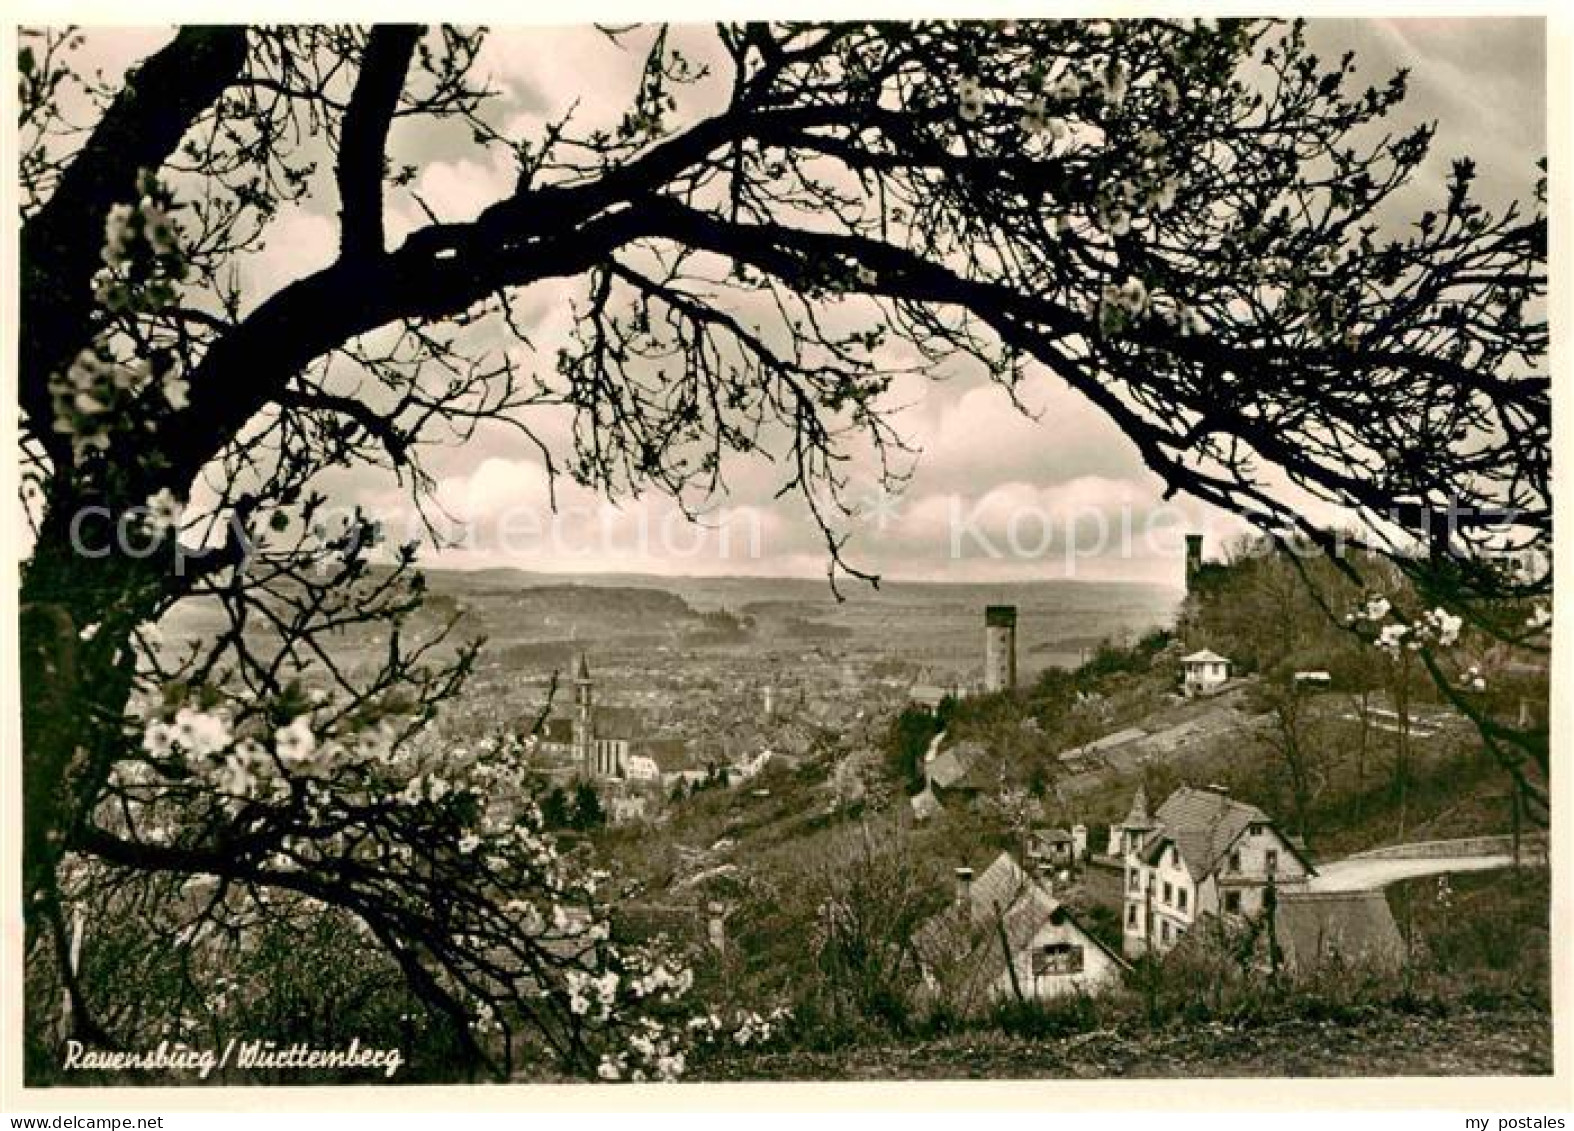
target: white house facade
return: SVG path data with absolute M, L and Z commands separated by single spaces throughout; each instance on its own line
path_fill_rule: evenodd
M 1230 678 L 1231 660 L 1209 650 L 1201 650 L 1181 658 L 1183 676 L 1182 689 L 1184 694 L 1188 696 L 1208 694 L 1221 688 Z
M 1184 787 L 1173 793 L 1150 819 L 1137 813 L 1142 828 L 1118 827 L 1124 847 L 1123 951 L 1129 956 L 1170 950 L 1203 917 L 1245 918 L 1261 913 L 1268 885 L 1298 891 L 1316 871 L 1304 855 L 1259 808 L 1233 800 L 1222 792 Z

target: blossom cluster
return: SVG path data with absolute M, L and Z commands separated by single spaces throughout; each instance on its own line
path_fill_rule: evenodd
M 641 1017 L 628 1037 L 625 1048 L 602 1054 L 596 1073 L 602 1080 L 639 1082 L 646 1081 L 672 1082 L 680 1078 L 686 1069 L 687 1056 L 682 1046 L 684 1034 L 669 1028 L 653 1018 Z
M 175 285 L 186 277 L 187 267 L 179 231 L 170 214 L 174 202 L 153 173 L 143 169 L 137 176 L 137 202 L 113 204 L 106 217 L 102 252 L 103 267 L 93 278 L 94 299 L 111 314 L 156 312 L 168 306 L 175 298 Z
M 49 383 L 54 414 L 53 427 L 57 433 L 71 437 L 74 458 L 79 464 L 89 453 L 108 451 L 113 430 L 128 417 L 127 407 L 140 399 L 156 383 L 163 399 L 172 409 L 185 407 L 187 383 L 175 373 L 166 373 L 157 379 L 147 361 L 119 362 L 106 345 L 96 344 L 79 352 L 65 373 L 52 374 Z
M 1125 327 L 1142 319 L 1148 313 L 1150 297 L 1146 285 L 1133 275 L 1120 284 L 1110 284 L 1103 287 L 1098 304 L 1098 318 L 1101 329 L 1107 334 L 1117 333 Z
M 1372 641 L 1378 648 L 1392 656 L 1419 652 L 1425 649 L 1450 649 L 1459 643 L 1464 623 L 1462 617 L 1441 607 L 1425 610 L 1407 622 L 1393 618 L 1396 611 L 1391 600 L 1379 594 L 1370 596 L 1359 606 L 1346 615 L 1346 623 L 1358 628 L 1376 629 Z M 1471 665 L 1464 672 L 1464 682 L 1472 691 L 1483 691 L 1487 688 L 1484 676 L 1478 665 Z
M 1030 134 L 1047 134 L 1055 141 L 1067 136 L 1068 128 L 1064 119 L 1051 114 L 1051 107 L 1069 105 L 1090 94 L 1110 108 L 1117 109 L 1124 103 L 1130 88 L 1130 67 L 1123 59 L 1112 59 L 1095 73 L 1087 81 L 1069 69 L 1047 84 L 1037 79 L 1033 80 L 1034 93 L 1023 107 L 1022 122 Z M 982 118 L 987 108 L 985 87 L 976 76 L 966 75 L 957 80 L 955 92 L 958 117 L 965 122 L 975 122 Z
M 777 1006 L 764 1014 L 751 1010 L 736 1010 L 729 1020 L 714 1012 L 694 1016 L 688 1023 L 689 1034 L 699 1045 L 730 1045 L 740 1049 L 758 1047 L 769 1043 L 783 1032 L 792 1019 L 792 1012 L 787 1006 Z

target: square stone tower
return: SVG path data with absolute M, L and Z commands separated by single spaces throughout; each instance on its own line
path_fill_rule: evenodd
M 991 692 L 1013 689 L 1017 682 L 1016 639 L 1017 610 L 1013 605 L 992 605 L 985 608 L 985 640 L 984 691 Z

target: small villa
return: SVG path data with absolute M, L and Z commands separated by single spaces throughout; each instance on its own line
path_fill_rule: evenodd
M 1271 885 L 1278 891 L 1301 889 L 1316 870 L 1300 848 L 1260 808 L 1234 800 L 1217 789 L 1196 789 L 1182 786 L 1149 818 L 1144 790 L 1139 789 L 1125 823 L 1111 828 L 1111 856 L 1118 848 L 1124 861 L 1125 899 L 1123 948 L 1128 955 L 1169 951 L 1191 927 L 1205 916 L 1242 920 L 1260 915 L 1266 904 L 1264 892 Z
M 1188 697 L 1210 694 L 1225 684 L 1230 678 L 1231 660 L 1205 648 L 1184 657 L 1180 661 L 1183 673 L 1182 691 Z

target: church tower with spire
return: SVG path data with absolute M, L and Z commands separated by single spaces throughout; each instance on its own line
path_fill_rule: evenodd
M 574 683 L 574 699 L 575 711 L 572 727 L 572 747 L 574 760 L 586 777 L 594 777 L 597 769 L 594 763 L 595 736 L 593 690 L 593 684 L 585 654 L 580 653 Z

